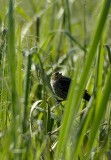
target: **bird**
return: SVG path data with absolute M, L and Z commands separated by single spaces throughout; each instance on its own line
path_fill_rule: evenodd
M 64 76 L 63 76 L 61 72 L 58 71 L 56 72 L 51 75 L 50 83 L 53 91 L 56 97 L 57 98 L 61 99 L 59 100 L 60 102 L 66 100 L 67 98 L 68 93 L 71 82 L 71 78 Z M 83 99 L 86 99 L 84 100 L 89 101 L 91 96 L 90 95 L 87 91 L 86 89 L 84 92 Z

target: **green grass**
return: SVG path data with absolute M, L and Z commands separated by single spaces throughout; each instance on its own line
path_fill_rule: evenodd
M 103 0 L 101 3 L 96 0 L 91 2 L 83 1 L 70 1 L 66 0 L 60 1 L 36 1 L 32 0 L 16 1 L 9 0 L 9 2 L 1 0 L 1 4 L 0 17 L 0 90 L 0 159 L 31 159 L 46 159 L 51 160 L 55 159 L 94 160 L 109 160 L 111 156 L 111 108 L 111 99 L 110 95 L 111 91 L 111 62 L 110 39 L 111 35 L 110 28 L 110 0 Z M 67 100 L 57 105 L 50 84 L 50 77 L 53 72 L 58 70 L 61 71 L 63 74 L 73 79 Z M 82 98 L 83 94 L 85 87 L 91 95 L 91 99 L 89 102 L 85 102 Z

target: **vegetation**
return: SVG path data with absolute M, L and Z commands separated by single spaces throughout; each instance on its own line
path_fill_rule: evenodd
M 0 21 L 0 159 L 4 160 L 11 159 L 41 160 L 45 159 L 82 160 L 111 160 L 111 81 L 111 55 L 110 46 L 111 42 L 110 17 L 110 0 L 96 1 L 98 0 L 89 1 L 83 0 L 56 0 L 36 1 L 32 0 L 16 1 L 11 0 L 7 1 L 1 0 Z M 67 100 L 58 104 L 50 85 L 50 75 L 56 71 L 61 71 L 64 75 L 69 76 L 72 80 L 72 82 Z M 82 99 L 83 94 L 85 87 L 91 95 L 89 103 Z

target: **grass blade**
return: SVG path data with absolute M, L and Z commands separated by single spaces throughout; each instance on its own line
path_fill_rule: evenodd
M 110 6 L 111 1 L 109 0 L 105 0 L 102 6 L 102 10 L 100 14 L 100 15 L 95 32 L 94 36 L 92 40 L 91 47 L 89 51 L 85 66 L 83 73 L 80 79 L 80 82 L 78 90 L 78 93 L 75 97 L 75 93 L 73 93 L 73 91 L 75 87 L 74 83 L 76 84 L 73 80 L 72 84 L 71 89 L 69 93 L 69 97 L 68 101 L 64 115 L 63 120 L 62 127 L 59 138 L 58 145 L 55 156 L 56 159 L 60 159 L 62 151 L 65 149 L 69 135 L 69 134 L 73 119 L 74 119 L 74 114 L 75 116 L 79 108 L 79 106 L 83 93 L 86 83 L 91 66 L 93 62 L 93 60 L 96 54 L 96 50 L 100 39 L 100 34 L 101 36 L 105 25 L 106 20 Z

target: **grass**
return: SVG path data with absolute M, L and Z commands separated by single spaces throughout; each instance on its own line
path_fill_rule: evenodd
M 0 117 L 0 159 L 47 159 L 51 160 L 55 159 L 94 160 L 109 160 L 111 156 L 111 117 L 111 113 L 110 109 L 111 105 L 111 100 L 110 96 L 111 90 L 111 85 L 110 81 L 111 77 L 111 73 L 110 30 L 110 0 L 103 0 L 101 4 L 96 0 L 92 2 L 80 1 L 70 1 L 66 0 L 60 1 L 41 1 L 41 2 L 25 0 L 20 2 L 18 1 L 9 0 L 9 2 L 4 1 L 4 6 L 1 7 L 0 16 L 0 81 L 0 104 L 1 108 Z M 50 79 L 51 73 L 58 70 L 73 79 L 67 100 L 57 105 L 50 85 Z M 88 103 L 82 99 L 82 97 L 85 87 L 91 95 L 91 99 Z

